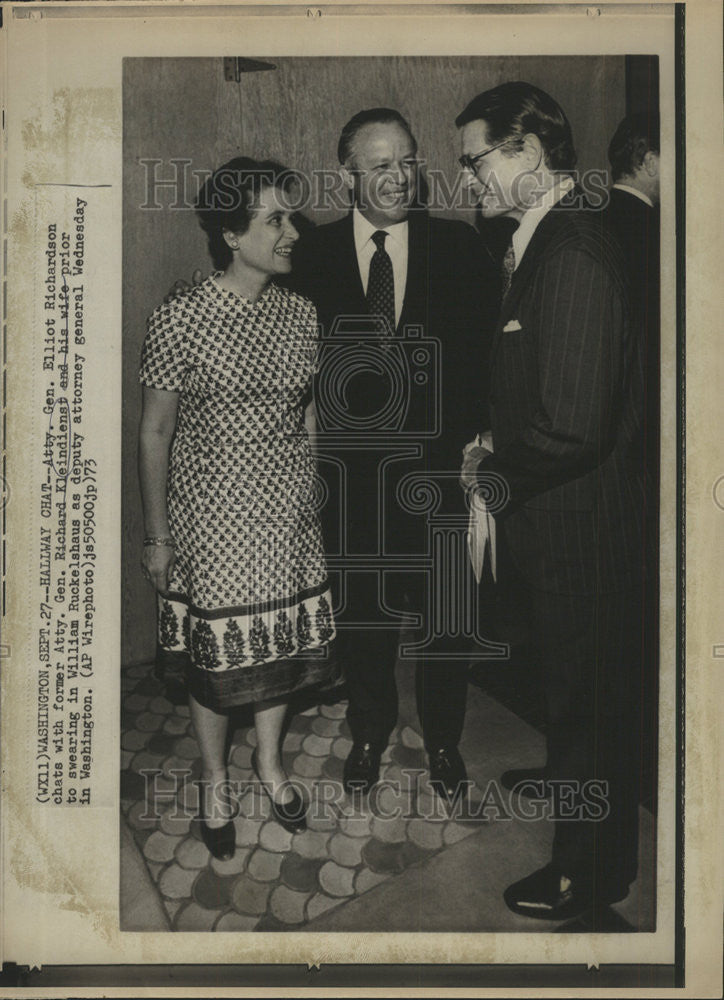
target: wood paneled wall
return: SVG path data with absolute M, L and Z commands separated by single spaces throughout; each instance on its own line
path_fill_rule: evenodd
M 336 149 L 340 127 L 362 107 L 386 106 L 398 109 L 410 122 L 429 170 L 444 170 L 451 188 L 455 182 L 459 141 L 453 119 L 473 95 L 504 80 L 524 79 L 543 88 L 560 102 L 570 119 L 579 156 L 579 169 L 605 168 L 607 142 L 625 112 L 624 57 L 507 57 L 269 58 L 276 69 L 242 74 L 239 83 L 225 81 L 222 58 L 155 58 L 125 59 L 123 81 L 124 119 L 123 295 L 124 387 L 123 420 L 122 663 L 148 661 L 155 649 L 155 602 L 138 569 L 143 531 L 136 467 L 136 436 L 141 403 L 137 372 L 146 319 L 179 276 L 188 278 L 196 267 L 211 270 L 204 239 L 192 211 L 175 206 L 177 190 L 158 188 L 159 209 L 142 208 L 149 200 L 149 178 L 166 179 L 174 177 L 173 160 L 186 161 L 187 196 L 192 200 L 197 188 L 193 170 L 211 170 L 236 154 L 273 158 L 306 172 L 337 168 Z M 340 216 L 341 211 L 311 206 L 304 211 L 318 224 Z M 440 213 L 473 220 L 471 211 L 444 207 Z

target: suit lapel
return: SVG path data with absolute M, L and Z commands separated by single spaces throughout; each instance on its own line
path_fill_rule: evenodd
M 491 362 L 493 361 L 501 342 L 504 328 L 511 319 L 515 318 L 522 295 L 537 265 L 544 254 L 549 241 L 545 224 L 550 216 L 550 212 L 541 222 L 537 228 L 527 248 L 519 265 L 514 272 L 509 290 L 501 305 L 501 309 L 493 340 L 491 355 Z
M 510 288 L 501 305 L 500 317 L 494 334 L 491 355 L 492 362 L 502 339 L 503 331 L 508 322 L 516 316 L 521 298 L 531 278 L 565 217 L 565 212 L 571 208 L 571 192 L 547 213 L 536 228 L 519 264 L 513 274 Z
M 420 210 L 410 212 L 408 227 L 408 260 L 407 275 L 398 329 L 402 329 L 406 325 L 425 324 L 426 317 L 420 314 L 420 304 L 427 302 L 429 230 L 429 216 Z M 367 313 L 367 304 L 359 269 L 354 239 L 352 212 L 339 223 L 341 237 L 338 244 L 339 256 L 336 278 L 339 282 L 336 297 L 345 299 L 351 312 Z
M 348 311 L 363 314 L 368 311 L 358 263 L 354 239 L 352 213 L 350 212 L 339 224 L 341 228 L 341 238 L 338 245 L 339 258 L 337 262 L 338 268 L 334 281 L 339 283 L 334 293 L 336 299 L 346 301 Z
M 428 291 L 427 287 L 428 275 L 429 219 L 426 212 L 412 209 L 408 218 L 408 261 L 406 282 L 400 319 L 397 328 L 402 330 L 407 325 L 425 324 L 427 316 L 418 314 L 422 303 L 428 303 Z

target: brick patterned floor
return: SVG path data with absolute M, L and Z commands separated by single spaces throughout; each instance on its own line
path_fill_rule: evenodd
M 345 796 L 341 788 L 342 766 L 351 744 L 343 700 L 309 706 L 292 717 L 283 745 L 284 766 L 308 799 L 307 832 L 291 835 L 270 818 L 269 800 L 254 779 L 250 762 L 256 736 L 247 715 L 233 732 L 228 771 L 239 810 L 235 819 L 237 851 L 232 861 L 222 862 L 212 858 L 201 840 L 197 821 L 199 764 L 197 748 L 187 706 L 170 702 L 150 663 L 122 671 L 122 744 L 121 806 L 174 930 L 261 931 L 296 929 L 429 858 L 480 829 L 477 820 L 448 820 L 427 781 L 426 758 L 419 733 L 409 726 L 395 731 L 382 759 L 381 783 L 364 803 Z

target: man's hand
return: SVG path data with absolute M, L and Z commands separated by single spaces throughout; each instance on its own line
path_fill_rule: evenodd
M 463 488 L 467 490 L 476 485 L 476 474 L 479 464 L 485 457 L 492 453 L 487 449 L 482 447 L 476 446 L 471 451 L 464 455 L 461 471 L 460 482 Z
M 175 550 L 170 546 L 161 546 L 149 545 L 144 547 L 141 565 L 145 577 L 157 591 L 163 595 L 167 593 L 172 572 L 175 561 Z
M 463 449 L 463 459 L 461 471 L 460 482 L 463 489 L 468 490 L 476 485 L 476 474 L 479 463 L 488 455 L 493 453 L 491 432 L 487 431 L 483 434 L 479 434 L 474 441 L 469 442 Z
M 203 279 L 203 274 L 200 268 L 193 271 L 190 285 L 185 279 L 177 279 L 169 290 L 164 298 L 164 303 L 169 303 L 178 297 L 186 294 L 195 286 L 201 283 Z

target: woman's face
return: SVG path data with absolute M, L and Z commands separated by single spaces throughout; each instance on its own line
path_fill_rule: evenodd
M 291 212 L 283 196 L 275 187 L 265 187 L 261 192 L 251 217 L 248 229 L 242 234 L 228 234 L 227 239 L 234 252 L 234 266 L 242 266 L 268 277 L 291 272 L 291 254 L 293 246 L 299 235 L 291 220 Z

